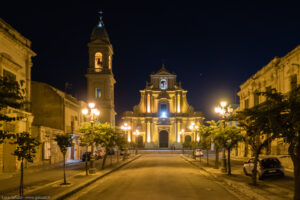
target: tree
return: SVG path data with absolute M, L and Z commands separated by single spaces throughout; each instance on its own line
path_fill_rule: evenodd
M 215 139 L 220 141 L 221 146 L 227 150 L 227 169 L 228 175 L 231 175 L 231 161 L 230 157 L 231 151 L 232 148 L 237 145 L 238 142 L 243 140 L 243 138 L 244 138 L 239 129 L 233 126 L 226 126 L 218 133 L 220 134 L 216 135 Z M 218 138 L 219 137 L 221 138 Z
M 107 152 L 112 152 L 113 148 L 120 145 L 121 137 L 122 137 L 121 134 L 115 131 L 114 127 L 107 123 L 102 123 L 104 124 L 97 124 L 99 125 L 95 127 L 95 133 L 97 134 L 96 141 L 97 143 L 101 144 L 101 146 L 105 147 L 106 151 Z M 104 156 L 102 164 L 102 169 L 106 168 L 105 167 L 105 163 L 107 158 L 107 153 Z
M 24 104 L 24 96 L 25 90 L 20 88 L 22 87 L 24 81 L 21 81 L 20 84 L 16 81 L 10 78 L 0 76 L 0 121 L 10 122 L 11 121 L 15 121 L 21 119 L 21 117 L 13 117 L 9 116 L 4 112 L 6 108 L 12 107 L 10 108 L 21 109 Z M 0 145 L 7 138 L 12 138 L 14 134 L 11 134 L 3 130 L 0 130 Z
M 263 103 L 258 105 L 251 108 L 240 111 L 232 118 L 238 121 L 240 126 L 246 133 L 248 143 L 251 147 L 254 157 L 254 167 L 252 173 L 252 181 L 254 185 L 257 185 L 257 166 L 258 160 L 263 148 L 267 147 L 268 144 L 278 136 L 279 132 L 277 125 L 273 124 L 274 120 L 279 117 L 280 111 L 274 100 L 269 98 Z M 258 93 L 259 96 L 263 93 Z
M 218 121 L 218 123 L 213 120 L 211 121 L 206 122 L 209 124 L 209 128 L 211 132 L 211 136 L 210 136 L 213 141 L 213 142 L 215 146 L 215 168 L 218 169 L 219 167 L 219 150 L 220 146 L 219 141 L 214 137 L 216 137 L 219 130 L 220 123 Z
M 86 139 L 85 142 L 89 142 L 91 144 L 95 143 L 98 145 L 100 145 L 106 149 L 106 153 L 104 156 L 102 164 L 102 170 L 103 168 L 104 170 L 107 157 L 107 153 L 113 151 L 114 146 L 115 147 L 121 147 L 125 145 L 124 138 L 123 134 L 122 134 L 115 130 L 116 129 L 109 124 L 107 123 L 95 123 L 93 127 L 93 131 L 91 131 L 91 127 L 90 123 L 85 123 L 79 128 L 80 132 L 84 133 Z
M 294 198 L 296 200 L 300 200 L 300 86 L 292 89 L 290 93 L 284 95 L 274 89 L 273 90 L 262 93 L 268 100 L 268 101 L 273 103 L 271 109 L 272 107 L 272 116 L 270 119 L 270 125 L 275 132 L 275 136 L 278 138 L 283 138 L 289 145 L 288 152 L 291 157 L 294 167 L 294 181 L 295 179 L 294 190 L 295 191 Z
M 202 124 L 199 128 L 200 138 L 199 144 L 201 148 L 201 149 L 205 149 L 206 151 L 206 155 L 207 165 L 209 165 L 208 152 L 211 146 L 211 141 L 212 131 L 213 131 L 212 127 Z
M 36 152 L 36 147 L 40 145 L 40 143 L 37 139 L 33 138 L 32 138 L 30 134 L 26 132 L 22 132 L 24 133 L 18 133 L 15 135 L 14 136 L 14 141 L 10 143 L 13 144 L 17 144 L 16 149 L 13 154 L 13 155 L 17 156 L 18 160 L 21 161 L 21 175 L 19 191 L 20 196 L 22 197 L 24 193 L 23 182 L 23 173 L 24 175 L 23 169 L 24 167 L 23 166 L 24 160 L 27 160 L 29 162 L 33 162 L 33 158 L 36 156 L 34 155 Z
M 83 133 L 80 138 L 80 144 L 81 146 L 85 146 L 86 148 L 85 166 L 86 172 L 86 177 L 88 174 L 88 157 L 87 153 L 88 151 L 88 147 L 94 144 L 95 138 L 95 136 L 94 131 L 91 131 L 91 123 L 85 122 L 85 124 L 84 122 L 80 128 L 79 127 L 79 132 Z
M 57 135 L 56 135 L 55 139 L 54 139 L 57 143 L 63 155 L 63 159 L 64 165 L 63 164 L 64 176 L 64 183 L 62 184 L 66 185 L 67 184 L 66 180 L 65 165 L 66 161 L 65 156 L 66 156 L 67 148 L 73 146 L 72 139 L 72 134 L 59 134 Z

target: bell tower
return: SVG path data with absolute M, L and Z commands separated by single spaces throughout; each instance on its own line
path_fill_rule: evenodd
M 113 48 L 110 42 L 108 34 L 106 30 L 101 15 L 98 25 L 93 28 L 88 46 L 89 56 L 89 67 L 86 75 L 87 81 L 87 98 L 88 102 L 95 102 L 96 106 L 100 111 L 100 122 L 107 122 L 114 126 L 115 124 L 115 116 L 116 114 L 114 108 L 114 85 L 116 82 L 113 75 L 112 70 L 112 64 Z

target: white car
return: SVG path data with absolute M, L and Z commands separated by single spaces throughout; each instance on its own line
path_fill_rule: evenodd
M 258 160 L 257 167 L 257 171 L 259 179 L 262 180 L 265 176 L 269 176 L 278 175 L 283 177 L 285 172 L 279 160 L 275 157 L 268 157 L 266 158 L 262 158 Z M 250 158 L 247 162 L 244 163 L 244 165 L 243 169 L 245 174 L 247 175 L 251 175 L 254 167 L 254 158 Z
M 203 157 L 203 151 L 202 153 L 201 149 L 195 149 L 195 153 L 194 151 L 195 155 L 195 157 Z

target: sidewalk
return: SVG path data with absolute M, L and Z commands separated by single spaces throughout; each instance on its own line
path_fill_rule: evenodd
M 24 169 L 24 189 L 30 188 L 42 185 L 47 183 L 50 181 L 55 181 L 61 179 L 63 175 L 63 163 L 55 163 L 57 164 L 41 166 L 36 166 Z M 14 192 L 18 191 L 19 187 L 20 179 L 20 171 L 16 172 L 10 173 L 0 173 L 0 196 L 5 194 Z M 67 162 L 66 167 L 67 177 L 69 177 L 79 173 L 86 167 L 84 162 L 77 161 L 75 162 Z
M 220 169 L 215 169 L 214 166 L 215 162 L 214 158 L 209 158 L 209 164 L 207 166 L 206 157 L 202 157 L 201 164 L 199 158 L 196 160 L 191 158 L 191 156 L 186 154 L 181 156 L 193 165 L 200 168 L 205 172 L 207 172 L 206 175 L 214 178 L 218 181 L 228 186 L 232 189 L 241 193 L 250 199 L 273 200 L 285 200 L 293 198 L 294 190 L 294 181 L 292 173 L 286 172 L 286 176 L 284 178 L 274 177 L 268 177 L 262 181 L 258 180 L 258 186 L 251 185 L 251 176 L 246 176 L 243 172 L 243 161 L 239 160 L 231 160 L 232 170 L 232 176 L 228 176 L 228 175 L 221 172 L 221 162 L 220 165 Z
M 121 157 L 117 158 L 115 155 L 112 160 L 108 155 L 106 162 L 106 169 L 101 171 L 102 160 L 97 160 L 95 164 L 97 169 L 97 173 L 92 175 L 86 176 L 85 173 L 85 162 L 75 163 L 69 165 L 66 171 L 67 177 L 67 181 L 71 185 L 60 185 L 63 181 L 63 170 L 61 167 L 32 173 L 25 172 L 24 177 L 24 193 L 27 198 L 38 199 L 56 199 L 65 194 L 66 192 L 75 190 L 93 180 L 105 175 L 113 171 L 135 158 L 132 154 L 128 160 L 122 161 Z M 7 198 L 11 198 L 18 195 L 19 181 L 19 176 L 15 176 L 5 180 L 3 179 L 1 180 L 0 195 L 2 199 Z M 70 166 L 74 166 L 78 166 L 74 169 L 70 169 Z

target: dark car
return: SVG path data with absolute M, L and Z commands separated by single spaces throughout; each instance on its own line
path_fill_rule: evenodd
M 91 152 L 84 152 L 82 155 L 82 161 L 86 161 L 86 157 L 88 162 L 89 160 L 90 162 Z
M 129 155 L 129 151 L 128 148 L 121 148 L 120 150 L 120 154 L 121 156 L 125 155 Z
M 268 158 L 263 158 L 259 159 L 257 167 L 257 172 L 260 180 L 264 179 L 267 176 L 271 176 L 278 175 L 283 177 L 285 172 L 279 160 L 275 157 L 266 157 Z M 250 161 L 244 163 L 244 173 L 247 175 L 251 175 L 254 167 L 254 158 L 252 158 L 248 160 Z

